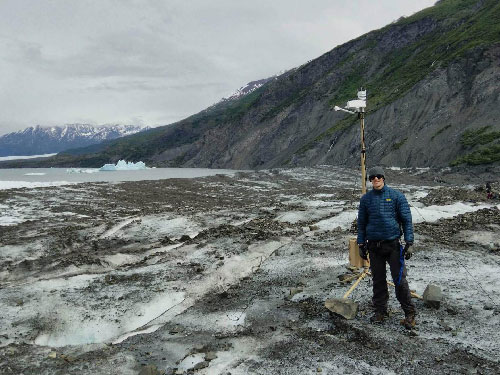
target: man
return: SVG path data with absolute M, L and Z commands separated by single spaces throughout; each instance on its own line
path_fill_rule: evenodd
M 357 239 L 360 255 L 363 259 L 368 259 L 368 252 L 370 256 L 370 264 L 373 280 L 373 304 L 375 308 L 375 314 L 370 320 L 375 323 L 382 323 L 388 315 L 387 309 L 388 295 L 386 276 L 386 262 L 389 263 L 392 278 L 395 285 L 396 296 L 405 314 L 405 319 L 400 322 L 408 329 L 413 328 L 416 324 L 415 320 L 416 310 L 411 298 L 409 287 L 406 278 L 406 269 L 403 261 L 413 256 L 410 247 L 414 241 L 411 212 L 408 203 L 404 195 L 400 192 L 391 188 L 385 184 L 385 177 L 384 170 L 380 167 L 375 167 L 370 169 L 368 173 L 373 189 L 361 197 L 358 215 L 358 234 Z M 404 233 L 405 246 L 400 245 L 400 236 Z

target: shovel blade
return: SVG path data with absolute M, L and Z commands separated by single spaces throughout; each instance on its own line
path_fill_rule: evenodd
M 325 307 L 330 311 L 335 314 L 340 316 L 348 320 L 352 320 L 356 317 L 359 305 L 359 304 L 352 300 L 346 298 L 336 299 L 327 299 L 325 302 Z

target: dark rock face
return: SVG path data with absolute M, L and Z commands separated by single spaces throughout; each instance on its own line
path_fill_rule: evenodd
M 446 166 L 457 157 L 468 151 L 460 144 L 460 139 L 465 130 L 488 126 L 500 131 L 500 124 L 496 119 L 500 117 L 499 94 L 500 69 L 497 63 L 500 59 L 500 48 L 492 48 L 486 51 L 477 51 L 445 68 L 437 70 L 416 85 L 407 93 L 392 103 L 366 115 L 365 134 L 369 163 L 412 167 L 435 166 Z M 257 108 L 238 123 L 233 123 L 207 130 L 198 141 L 173 149 L 183 153 L 182 166 L 197 166 L 243 168 L 275 167 L 284 165 L 305 166 L 320 164 L 335 164 L 355 166 L 359 164 L 360 138 L 359 122 L 352 115 L 354 124 L 329 136 L 322 136 L 328 129 L 346 115 L 332 111 L 326 99 L 316 100 L 312 98 L 296 106 L 285 108 L 272 119 L 259 122 L 261 108 Z M 158 160 L 169 164 L 178 160 L 167 157 L 174 152 L 171 148 L 158 156 Z M 483 69 L 470 72 L 468 67 L 480 65 Z

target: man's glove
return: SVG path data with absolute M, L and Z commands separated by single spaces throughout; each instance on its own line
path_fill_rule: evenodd
M 405 259 L 408 260 L 413 256 L 413 251 L 409 248 L 414 244 L 411 242 L 406 242 L 405 246 L 403 250 L 403 254 Z
M 368 260 L 368 250 L 365 243 L 361 243 L 363 244 L 358 244 L 359 250 L 359 254 L 362 259 L 367 260 Z

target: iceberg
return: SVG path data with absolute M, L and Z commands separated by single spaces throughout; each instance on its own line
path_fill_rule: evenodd
M 80 168 L 68 168 L 67 170 L 66 168 L 66 173 L 72 174 L 87 173 L 94 173 L 99 172 L 99 169 L 95 168 L 82 169 Z
M 131 162 L 127 162 L 124 160 L 120 160 L 115 164 L 106 164 L 98 170 L 103 171 L 107 171 L 128 170 L 142 170 L 147 169 L 147 168 L 144 162 L 140 161 L 136 163 Z

